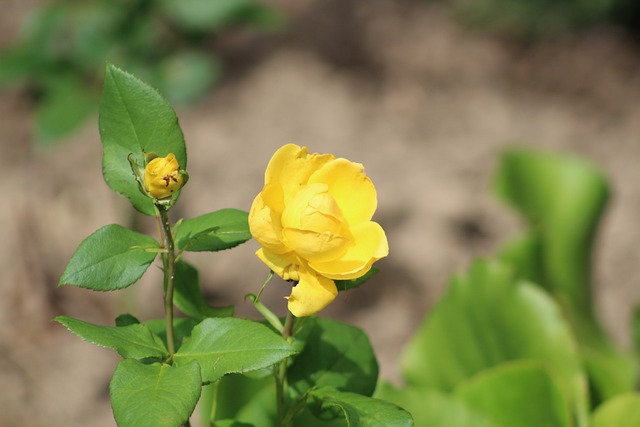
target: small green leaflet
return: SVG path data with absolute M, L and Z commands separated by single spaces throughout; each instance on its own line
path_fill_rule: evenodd
M 54 319 L 72 332 L 84 340 L 99 346 L 114 349 L 121 357 L 141 360 L 150 358 L 157 359 L 163 359 L 168 357 L 168 353 L 163 342 L 158 336 L 154 335 L 146 325 L 138 324 L 131 324 L 127 326 L 106 326 L 96 325 L 66 316 L 59 316 Z
M 406 411 L 392 403 L 350 392 L 341 392 L 329 387 L 323 387 L 323 388 L 312 390 L 310 394 L 313 397 L 321 401 L 323 408 L 327 409 L 335 407 L 339 408 L 343 412 L 349 427 L 411 427 L 414 425 L 411 415 Z
M 372 277 L 380 271 L 377 268 L 373 267 L 366 273 L 362 276 L 356 279 L 350 280 L 336 280 L 334 281 L 338 290 L 341 291 L 346 291 L 350 289 L 359 287 L 367 281 Z
M 182 250 L 198 252 L 199 251 L 218 251 L 231 248 L 243 243 L 251 238 L 248 223 L 248 213 L 237 209 L 223 209 L 218 211 L 202 215 L 195 218 L 183 220 L 176 227 L 176 247 Z
M 85 239 L 79 246 L 67 265 L 59 282 L 59 286 L 70 285 L 100 291 L 107 291 L 125 288 L 139 280 L 156 257 L 160 246 L 156 240 L 146 235 L 135 232 L 116 224 L 112 224 L 103 227 Z

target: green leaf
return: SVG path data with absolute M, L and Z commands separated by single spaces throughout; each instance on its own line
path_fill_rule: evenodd
M 627 393 L 616 397 L 607 401 L 597 409 L 592 418 L 592 427 L 636 427 L 640 425 L 640 394 L 636 393 Z
M 115 320 L 115 322 L 116 326 L 120 327 L 127 326 L 135 324 L 139 324 L 140 322 L 136 317 L 130 314 L 126 313 L 118 316 Z
M 296 351 L 280 336 L 267 327 L 256 322 L 237 318 L 210 318 L 203 321 L 193 329 L 191 336 L 174 355 L 175 364 L 181 365 L 195 360 L 199 362 L 202 369 L 202 377 L 204 382 L 213 382 L 230 373 L 241 373 L 255 370 L 270 366 L 291 355 Z
M 78 247 L 67 265 L 59 282 L 59 286 L 68 285 L 83 287 L 99 291 L 107 291 L 125 288 L 139 280 L 156 257 L 159 246 L 158 242 L 149 236 L 129 230 L 119 225 L 113 224 L 103 227 L 86 238 Z
M 65 316 L 59 316 L 53 319 L 66 327 L 70 331 L 84 340 L 99 346 L 114 349 L 121 357 L 141 360 L 150 358 L 157 359 L 163 359 L 167 357 L 168 353 L 161 339 L 157 336 L 153 334 L 147 326 L 139 324 L 133 324 L 126 326 L 102 326 L 89 323 L 80 320 Z
M 309 329 L 304 348 L 287 371 L 287 378 L 289 385 L 301 395 L 310 389 L 316 387 L 331 386 L 338 390 L 353 392 L 369 396 L 373 394 L 377 382 L 378 366 L 376 358 L 368 338 L 364 332 L 358 328 L 331 319 L 319 318 L 312 318 L 304 327 Z
M 367 273 L 360 277 L 356 279 L 350 280 L 336 280 L 334 281 L 339 291 L 346 291 L 350 289 L 359 287 L 367 281 L 372 277 L 380 271 L 376 268 L 372 267 Z
M 112 407 L 118 427 L 180 427 L 187 421 L 194 409 L 201 393 L 200 367 L 196 361 L 179 366 L 155 363 L 148 365 L 129 359 L 120 363 L 114 372 L 110 385 Z
M 36 140 L 42 144 L 49 144 L 61 138 L 70 134 L 75 130 L 92 114 L 97 110 L 99 97 L 97 91 L 83 83 L 80 75 L 65 75 L 51 80 L 47 86 L 44 98 L 38 105 L 35 118 L 36 124 Z
M 211 52 L 201 52 L 193 50 L 175 52 L 161 62 L 157 67 L 162 91 L 169 100 L 178 103 L 189 103 L 194 101 L 208 93 L 207 91 L 220 76 L 222 72 L 221 66 L 219 62 Z
M 197 270 L 185 261 L 181 260 L 175 265 L 174 292 L 174 303 L 182 312 L 190 316 L 199 320 L 203 320 L 209 317 L 228 317 L 233 315 L 234 310 L 234 306 L 221 307 L 217 308 L 209 306 L 201 291 L 199 283 L 199 276 Z
M 567 401 L 548 370 L 539 362 L 527 360 L 503 364 L 491 369 L 484 371 L 458 387 L 454 394 L 476 411 L 487 415 L 498 427 L 511 427 L 516 425 L 520 427 L 566 427 L 573 426 L 569 415 Z
M 237 209 L 223 209 L 218 211 L 202 215 L 196 218 L 184 220 L 177 225 L 176 234 L 176 247 L 183 250 L 196 252 L 201 251 L 218 251 L 234 247 L 250 239 L 251 237 L 248 224 L 248 213 Z
M 406 387 L 400 390 L 385 382 L 379 384 L 374 397 L 393 402 L 408 411 L 413 417 L 415 425 L 433 427 L 498 427 L 498 425 L 492 422 L 486 415 L 475 410 L 456 397 L 437 390 L 417 387 Z
M 4 50 L 0 53 L 0 88 L 16 81 L 25 80 L 40 67 L 41 68 L 45 67 L 41 58 L 34 56 L 30 50 L 22 46 L 16 45 Z
M 606 335 L 594 313 L 591 288 L 591 263 L 593 243 L 601 215 L 605 207 L 609 191 L 605 178 L 597 169 L 583 161 L 572 157 L 515 149 L 506 152 L 502 158 L 496 180 L 496 190 L 501 197 L 518 210 L 529 221 L 529 229 L 525 238 L 509 245 L 500 256 L 517 267 L 519 277 L 530 280 L 548 290 L 560 305 L 573 328 L 580 346 L 580 351 L 590 378 L 593 392 L 592 401 L 596 404 L 616 394 L 633 390 L 637 370 L 632 359 L 617 348 Z
M 406 349 L 403 359 L 403 370 L 408 382 L 417 386 L 434 388 L 444 391 L 451 391 L 477 373 L 505 362 L 522 359 L 532 359 L 541 361 L 552 367 L 562 391 L 566 395 L 572 410 L 572 415 L 580 420 L 578 425 L 584 425 L 587 405 L 586 383 L 579 356 L 569 329 L 554 301 L 538 288 L 515 280 L 511 269 L 505 264 L 497 262 L 475 262 L 467 275 L 455 278 L 444 296 L 434 308 Z
M 528 219 L 533 231 L 540 240 L 539 261 L 545 281 L 540 284 L 560 300 L 566 301 L 576 312 L 593 317 L 593 308 L 590 282 L 591 278 L 590 264 L 593 242 L 600 217 L 605 207 L 609 193 L 607 182 L 600 172 L 588 163 L 572 157 L 514 149 L 503 154 L 495 182 L 496 191 L 503 199 Z
M 231 374 L 225 376 L 214 384 L 208 385 L 203 388 L 203 395 L 200 401 L 200 405 L 208 396 L 212 405 L 214 398 L 216 403 L 215 412 L 215 419 L 233 419 L 253 424 L 258 424 L 249 419 L 238 416 L 239 411 L 248 405 L 253 405 L 262 406 L 263 399 L 257 397 L 264 391 L 270 392 L 268 397 L 263 400 L 267 404 L 263 406 L 269 407 L 275 418 L 275 383 L 273 375 L 258 380 L 241 374 Z M 256 408 L 256 412 L 261 412 L 257 417 L 259 419 L 266 419 L 264 411 L 268 408 Z M 206 412 L 199 412 L 206 417 L 211 417 L 211 405 Z M 214 389 L 215 386 L 215 396 L 211 395 Z
M 215 427 L 254 427 L 254 425 L 252 424 L 237 421 L 233 420 L 216 420 L 215 425 Z
M 198 321 L 191 318 L 174 318 L 173 324 L 174 344 L 174 349 L 179 349 L 185 339 L 191 336 L 193 328 L 197 325 Z M 144 323 L 147 327 L 167 345 L 166 332 L 166 323 L 165 319 L 154 319 Z
M 100 107 L 99 128 L 103 146 L 103 174 L 106 182 L 114 191 L 129 198 L 136 209 L 147 215 L 155 215 L 155 208 L 151 199 L 141 192 L 131 170 L 128 157 L 132 153 L 137 164 L 144 165 L 144 152 L 154 152 L 161 156 L 165 156 L 172 152 L 176 157 L 181 169 L 187 169 L 187 157 L 183 134 L 174 111 L 165 99 L 155 90 L 132 75 L 110 64 L 106 68 L 104 90 Z
M 161 0 L 160 2 L 166 13 L 181 26 L 192 31 L 212 31 L 229 25 L 237 21 L 239 17 L 249 9 L 258 7 L 258 3 L 254 0 L 218 0 L 214 1 L 202 0 Z
M 324 409 L 338 408 L 343 412 L 347 421 L 347 425 L 351 427 L 387 427 L 391 426 L 398 427 L 409 427 L 414 425 L 413 420 L 410 414 L 401 408 L 391 403 L 377 399 L 360 395 L 356 393 L 338 391 L 330 387 L 325 387 L 312 390 L 310 394 L 313 397 L 320 400 Z

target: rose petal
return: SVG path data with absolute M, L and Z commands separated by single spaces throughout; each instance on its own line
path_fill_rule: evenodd
M 302 258 L 306 259 L 307 261 L 324 262 L 330 261 L 340 257 L 346 252 L 351 244 L 352 240 L 346 236 L 335 234 L 329 232 L 319 233 L 312 231 L 284 228 L 283 234 L 289 247 L 293 250 Z
M 306 184 L 312 173 L 331 160 L 336 158 L 330 154 L 308 154 L 307 148 L 298 146 L 294 144 L 287 144 L 276 151 L 268 165 L 265 174 L 265 186 L 263 189 L 263 196 L 265 203 L 278 212 L 282 212 L 288 202 L 297 192 L 301 186 Z
M 388 255 L 388 244 L 386 236 L 383 229 L 378 223 L 370 221 L 370 222 L 359 224 L 351 228 L 351 232 L 354 240 L 354 244 L 348 248 L 344 255 L 338 259 L 327 262 L 316 262 L 310 261 L 309 266 L 318 273 L 329 278 L 337 280 L 351 280 L 360 277 L 369 271 L 374 262 Z
M 256 250 L 256 254 L 261 261 L 265 263 L 270 270 L 285 280 L 292 280 L 296 282 L 300 280 L 300 276 L 298 272 L 302 263 L 302 261 L 297 257 L 295 253 L 291 252 L 284 254 L 276 254 L 264 248 Z
M 280 254 L 290 251 L 282 242 L 282 228 L 278 216 L 273 214 L 270 208 L 266 206 L 262 198 L 261 194 L 258 194 L 254 200 L 250 210 L 248 221 L 251 234 L 262 246 L 267 248 L 271 251 Z
M 323 309 L 334 300 L 338 293 L 338 291 L 333 280 L 320 276 L 305 268 L 301 268 L 299 273 L 300 275 L 300 281 L 292 290 L 291 294 L 288 298 L 288 308 L 291 313 L 298 317 L 310 316 L 317 313 Z
M 344 217 L 350 226 L 370 221 L 377 207 L 377 193 L 372 181 L 365 175 L 363 165 L 341 158 L 326 163 L 309 177 L 308 184 L 323 183 L 328 185 L 328 191 L 337 203 Z

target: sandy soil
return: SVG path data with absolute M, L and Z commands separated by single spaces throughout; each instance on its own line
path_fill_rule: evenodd
M 463 270 L 473 257 L 488 256 L 519 228 L 518 220 L 489 193 L 489 182 L 501 149 L 514 143 L 574 153 L 593 161 L 607 173 L 615 193 L 601 230 L 596 261 L 598 308 L 608 329 L 620 343 L 627 343 L 629 311 L 640 298 L 640 265 L 638 261 L 640 180 L 640 50 L 617 32 L 600 30 L 527 46 L 460 27 L 441 7 L 410 1 L 377 0 L 364 3 L 337 0 L 305 2 L 273 1 L 292 15 L 289 31 L 263 40 L 241 32 L 218 42 L 229 61 L 229 75 L 218 89 L 199 104 L 178 111 L 188 144 L 191 180 L 183 194 L 177 215 L 190 217 L 225 207 L 247 209 L 261 185 L 265 165 L 276 148 L 289 141 L 361 162 L 377 186 L 379 197 L 378 221 L 386 228 L 392 250 L 389 257 L 378 264 L 382 272 L 363 288 L 344 294 L 324 313 L 363 327 L 371 336 L 385 378 L 397 379 L 396 365 L 403 345 L 454 272 Z M 0 181 L 4 202 L 0 205 L 1 249 L 0 321 L 0 427 L 114 426 L 109 406 L 108 381 L 118 359 L 108 351 L 84 343 L 50 320 L 56 315 L 65 314 L 108 325 L 119 312 L 131 311 L 143 320 L 159 316 L 162 307 L 157 268 L 123 294 L 98 294 L 79 289 L 55 288 L 67 260 L 83 238 L 107 223 L 130 224 L 133 219 L 153 233 L 149 220 L 133 217 L 127 201 L 112 194 L 103 182 L 100 169 L 101 149 L 95 119 L 63 145 L 46 151 L 30 144 L 30 109 L 17 90 L 7 90 L 0 96 L 0 167 L 7 178 Z M 268 272 L 253 255 L 257 245 L 250 243 L 230 252 L 189 257 L 201 270 L 202 282 L 213 302 L 237 304 L 239 315 L 256 316 L 241 296 L 257 290 Z M 17 29 L 16 21 L 36 2 L 7 1 L 12 18 L 0 14 L 0 47 L 5 46 Z M 267 303 L 282 313 L 286 285 L 275 282 L 267 292 Z

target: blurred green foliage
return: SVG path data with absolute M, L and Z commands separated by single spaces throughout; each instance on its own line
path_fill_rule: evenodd
M 130 70 L 157 88 L 174 103 L 186 103 L 194 101 L 216 82 L 221 72 L 220 60 L 213 50 L 212 41 L 224 30 L 239 26 L 249 27 L 259 31 L 272 31 L 282 27 L 283 19 L 279 13 L 255 0 L 59 0 L 39 7 L 25 20 L 14 44 L 0 54 L 0 86 L 16 83 L 23 84 L 36 103 L 35 140 L 45 144 L 67 135 L 97 110 L 105 61 L 112 62 Z
M 403 353 L 402 372 L 406 385 L 399 388 L 382 382 L 376 392 L 377 396 L 394 402 L 412 412 L 417 427 L 526 427 L 530 426 L 569 427 L 615 427 L 640 425 L 638 382 L 640 338 L 640 311 L 636 311 L 632 326 L 636 353 L 620 348 L 607 336 L 595 312 L 592 291 L 592 257 L 597 229 L 608 198 L 609 188 L 605 178 L 594 166 L 573 157 L 513 148 L 502 155 L 494 183 L 495 192 L 522 216 L 526 225 L 523 235 L 510 241 L 493 259 L 475 262 L 466 274 L 454 277 L 445 294 L 431 310 Z
M 636 34 L 640 33 L 640 6 L 636 0 L 447 0 L 461 19 L 468 24 L 493 30 L 505 35 L 528 39 L 536 39 L 556 36 L 560 34 L 589 27 L 604 25 L 622 27 Z

